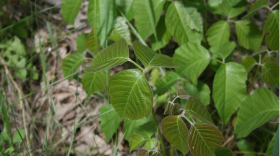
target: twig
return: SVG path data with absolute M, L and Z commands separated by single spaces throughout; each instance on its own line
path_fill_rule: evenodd
M 20 104 L 22 111 L 23 124 L 24 128 L 27 138 L 27 144 L 28 148 L 32 147 L 30 146 L 29 137 L 28 131 L 26 126 L 25 111 L 24 105 L 22 101 L 23 100 L 18 101 L 20 102 Z M 14 84 L 15 87 L 18 92 L 19 96 L 19 99 L 22 99 L 22 93 L 18 86 L 15 82 L 8 69 L 6 65 L 5 66 L 5 62 L 4 60 L 0 55 L 0 59 L 5 69 L 5 70 L 13 84 Z M 34 154 L 30 153 L 31 156 Z
M 235 135 L 232 135 L 231 137 L 227 139 L 227 141 L 221 146 L 223 147 L 227 144 L 233 139 L 234 139 Z

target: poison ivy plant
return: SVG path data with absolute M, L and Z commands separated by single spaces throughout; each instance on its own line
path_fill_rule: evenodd
M 67 24 L 74 24 L 75 19 L 78 14 L 79 11 L 82 3 L 84 1 L 82 0 L 63 0 L 61 5 L 62 11 L 62 15 L 64 19 Z

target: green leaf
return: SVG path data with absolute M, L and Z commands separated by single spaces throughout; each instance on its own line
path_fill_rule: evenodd
M 264 8 L 268 6 L 268 0 L 259 0 L 257 1 L 256 1 L 250 9 L 247 15 L 242 18 L 243 19 L 247 19 L 249 18 L 256 13 L 259 9 Z
M 216 107 L 220 116 L 223 121 L 223 122 L 227 122 L 228 120 L 231 116 L 239 107 L 241 103 L 246 96 L 246 86 L 247 74 L 245 68 L 241 65 L 237 63 L 233 62 L 228 62 L 230 63 L 222 64 L 220 67 L 215 76 L 213 84 L 213 99 Z
M 160 72 L 158 68 L 154 68 L 151 73 L 151 81 L 154 86 L 156 81 L 160 76 Z
M 178 66 L 174 63 L 174 59 L 166 55 L 160 54 L 158 54 L 148 47 L 136 41 L 133 43 L 133 47 L 136 55 L 138 57 L 145 67 L 155 66 L 158 67 L 174 68 Z
M 211 116 L 206 108 L 199 100 L 194 97 L 190 97 L 187 102 L 187 104 L 185 108 L 185 112 L 202 121 L 203 122 L 213 125 L 214 125 L 213 121 L 211 117 Z
M 156 131 L 155 123 L 152 121 L 150 121 L 142 125 L 138 126 L 134 128 L 134 132 L 139 135 L 146 139 L 152 138 L 151 137 Z
M 237 143 L 237 146 L 239 150 L 239 151 L 244 152 L 244 156 L 255 156 L 254 152 L 255 153 L 253 146 L 247 141 L 248 140 L 243 139 L 241 141 L 240 139 Z M 250 154 L 251 151 L 252 154 Z M 248 151 L 249 153 L 247 153 Z
M 185 17 L 187 18 L 189 22 L 188 23 L 190 28 L 193 30 L 193 29 L 199 32 L 203 33 L 203 22 L 201 16 L 202 15 L 198 12 L 197 11 L 195 8 L 191 7 L 185 7 L 186 10 L 189 16 L 190 17 Z
M 4 151 L 5 154 L 9 154 L 13 152 L 14 150 L 14 148 L 10 147 Z
M 65 77 L 69 76 L 67 79 L 69 80 L 67 81 L 71 81 L 74 75 L 70 76 L 68 75 L 70 75 L 76 72 L 77 70 L 83 62 L 84 62 L 85 58 L 82 54 L 76 53 L 72 53 L 74 54 L 71 54 L 66 57 L 62 60 L 62 64 L 61 67 L 64 77 Z
M 80 9 L 81 5 L 81 2 L 82 4 L 83 0 L 63 0 L 61 4 L 62 11 L 62 15 L 64 19 L 67 24 L 72 24 L 73 26 L 76 17 Z
M 162 121 L 162 131 L 165 137 L 171 145 L 177 149 L 184 155 L 188 153 L 189 149 L 188 142 L 187 143 L 188 135 L 188 129 L 184 122 L 180 117 L 176 116 L 166 116 Z
M 137 120 L 125 120 L 123 128 L 123 131 L 126 131 L 126 133 L 124 137 L 127 140 L 129 140 L 131 135 L 134 133 L 134 128 L 142 125 L 150 121 L 153 121 L 153 118 L 151 114 L 149 117 L 150 118 L 145 118 L 145 117 L 141 119 Z
M 157 39 L 156 40 L 155 35 L 153 35 L 150 37 L 152 49 L 155 51 L 161 48 L 162 48 L 168 44 L 171 37 L 171 35 L 167 29 L 165 23 L 165 16 L 161 16 L 156 28 Z
M 181 105 L 177 103 L 174 103 L 172 107 L 170 115 L 174 115 L 172 116 L 177 115 L 178 115 L 182 114 L 183 110 L 181 109 Z
M 177 96 L 182 99 L 189 99 L 190 95 L 184 90 L 180 88 L 178 88 L 177 91 Z
M 234 42 L 226 42 L 225 44 L 220 47 L 220 48 L 215 54 L 222 59 L 224 59 L 228 57 L 236 47 L 236 43 Z
M 249 56 L 248 56 L 242 60 L 241 65 L 243 65 L 247 72 L 248 74 L 250 72 L 252 68 L 256 65 L 257 62 L 256 61 L 253 57 Z
M 105 104 L 107 105 L 103 105 L 99 110 L 99 113 L 102 114 L 108 111 L 110 111 L 110 112 L 107 113 L 99 117 L 100 121 L 101 121 L 100 126 L 102 131 L 105 135 L 107 143 L 112 138 L 114 133 L 116 133 L 116 132 L 119 127 L 119 125 L 122 120 L 123 119 L 119 117 L 115 110 L 111 111 L 113 109 L 113 106 L 110 104 Z
M 149 36 L 155 32 L 155 29 L 158 22 L 164 6 L 165 0 L 153 0 L 149 1 L 141 0 L 136 0 L 133 5 L 134 13 L 135 25 L 139 33 L 143 40 L 146 40 Z
M 151 111 L 153 104 L 153 96 L 152 91 L 147 81 L 140 70 L 134 69 L 130 69 L 128 70 L 122 71 L 116 74 L 110 79 L 109 84 L 109 90 L 110 100 L 113 105 L 114 108 L 119 115 L 121 117 L 126 119 L 135 120 L 140 119 L 144 117 L 148 117 Z
M 194 97 L 201 101 L 204 105 L 206 105 L 210 104 L 210 94 L 211 92 L 207 84 L 204 83 L 200 81 L 198 81 L 197 86 L 195 86 L 191 83 L 185 84 L 187 85 L 183 88 L 186 90 L 189 95 Z
M 222 0 L 209 0 L 208 4 L 211 6 L 216 6 L 222 3 L 224 1 Z
M 228 18 L 232 18 L 235 17 L 244 12 L 244 6 L 232 6 L 230 2 L 230 0 L 222 0 L 224 1 L 220 4 L 219 5 L 219 6 L 222 11 Z
M 154 148 L 158 143 L 158 140 L 156 138 L 152 138 L 148 140 L 147 140 L 144 146 L 144 147 L 146 150 L 150 150 Z
M 16 130 L 13 136 L 13 144 L 17 143 L 21 143 L 23 140 L 25 136 L 25 130 L 23 129 L 18 129 L 20 130 Z
M 268 61 L 263 64 L 262 63 L 261 70 L 262 68 L 261 72 L 262 78 L 266 83 L 267 85 L 272 87 L 277 86 L 279 86 L 279 66 L 275 63 L 277 62 Z
M 109 36 L 109 38 L 115 41 L 117 41 L 123 38 L 126 40 L 129 45 L 133 44 L 131 43 L 130 32 L 128 25 L 126 23 L 126 19 L 123 17 L 117 17 L 117 19 L 116 19 L 114 27 Z
M 277 134 L 278 133 L 280 132 L 278 130 L 277 133 L 275 133 L 271 141 L 270 142 L 266 151 L 267 156 L 274 156 L 272 155 L 273 153 L 274 144 L 276 143 L 275 140 Z M 279 147 L 278 145 L 277 148 Z M 278 143 L 279 145 L 279 142 Z
M 138 154 L 138 156 L 148 156 L 149 155 L 149 151 L 145 149 L 139 149 Z
M 195 86 L 197 83 L 197 79 L 207 66 L 209 64 L 210 60 L 209 58 L 210 56 L 209 52 L 202 46 L 198 44 L 189 42 L 189 43 L 184 44 L 177 49 L 176 48 L 174 56 L 175 62 L 181 67 L 179 67 L 175 69 L 178 74 L 182 77 L 191 80 L 191 81 Z
M 0 95 L 0 99 L 1 109 L 2 119 L 4 123 L 4 126 L 6 130 L 8 135 L 11 135 L 11 128 L 9 120 L 8 112 L 8 108 L 5 107 L 4 102 L 4 96 L 1 92 Z M 1 141 L 1 136 L 0 139 Z
M 105 48 L 98 53 L 94 59 L 92 65 L 89 66 L 85 68 L 85 72 L 96 72 L 106 70 L 116 66 L 120 65 L 129 60 L 129 51 L 128 46 L 125 40 L 126 39 L 122 39 Z
M 143 137 L 137 134 L 133 134 L 133 136 L 132 134 L 129 141 L 130 151 L 130 152 L 135 149 L 136 149 L 140 146 L 144 144 L 145 140 Z
M 95 31 L 97 35 L 100 40 L 100 42 L 103 47 L 105 46 L 105 42 L 107 38 L 107 36 L 110 32 L 110 31 L 113 27 L 116 14 L 115 11 L 115 5 L 114 0 L 90 0 L 88 4 L 88 10 L 87 14 L 89 23 L 92 29 L 95 30 Z
M 215 150 L 215 155 L 218 156 L 235 156 L 235 155 L 229 148 L 225 147 L 219 147 L 219 148 Z
M 265 36 L 265 40 L 267 45 L 269 46 L 271 50 L 279 50 L 279 17 L 279 10 L 274 10 L 276 11 L 271 12 L 268 16 L 265 24 L 263 32 L 263 36 Z
M 188 42 L 195 42 L 200 43 L 200 42 L 202 39 L 202 33 L 201 33 L 196 30 L 192 30 L 192 28 L 190 28 L 190 23 L 188 23 L 192 20 L 191 16 L 192 17 L 184 7 L 183 4 L 177 1 L 175 1 L 171 3 L 168 8 L 165 19 L 166 26 L 169 31 L 176 41 L 181 45 Z
M 211 47 L 211 51 L 213 52 L 217 52 L 222 46 L 228 42 L 230 34 L 229 31 L 229 23 L 226 21 L 219 21 L 215 23 L 207 30 L 206 37 L 207 35 L 207 40 L 209 44 Z
M 176 73 L 172 71 L 168 71 L 165 76 L 158 79 L 157 79 L 155 83 L 156 89 L 153 93 L 156 94 L 161 95 L 168 91 L 179 79 L 179 77 Z
M 1 132 L 0 139 L 8 145 L 12 145 L 10 144 L 12 143 L 10 138 L 8 134 L 9 133 L 3 132 Z
M 242 137 L 246 137 L 251 131 L 259 127 L 268 121 L 272 118 L 278 116 L 279 114 L 279 101 L 276 95 L 271 91 L 267 89 L 262 87 L 263 88 L 255 89 L 254 94 L 248 95 L 244 101 L 243 101 L 239 111 L 238 110 L 236 128 L 234 132 L 234 133 L 238 134 L 238 136 Z
M 184 0 L 182 1 L 185 7 L 193 7 L 197 9 L 198 11 L 202 13 L 203 12 L 207 9 L 206 8 L 203 0 Z
M 77 46 L 77 53 L 82 53 L 87 49 L 86 40 L 87 35 L 84 33 L 80 34 L 77 38 L 76 42 Z
M 86 44 L 88 49 L 95 54 L 97 54 L 99 52 L 100 48 L 100 46 L 98 38 L 94 32 L 93 29 L 88 36 L 86 38 Z
M 102 71 L 100 72 L 90 73 L 84 72 L 82 76 L 82 84 L 84 89 L 88 95 L 93 94 L 97 92 L 102 91 L 106 88 L 106 82 L 108 81 L 109 77 L 109 71 Z
M 236 32 L 239 44 L 244 47 L 244 48 L 249 49 L 256 51 L 261 40 L 261 33 L 257 26 L 258 25 L 253 24 L 246 20 L 243 20 L 235 22 L 236 24 Z
M 194 155 L 209 156 L 215 156 L 215 151 L 219 146 L 220 148 L 222 141 L 223 143 L 223 137 L 220 131 L 213 126 L 208 124 L 202 123 L 195 123 L 191 128 L 189 132 L 188 145 L 189 143 L 191 153 Z
M 274 156 L 275 155 L 279 155 L 279 126 L 277 132 L 276 137 L 273 148 L 273 152 L 272 155 Z
M 134 0 L 116 0 L 115 2 L 117 7 L 126 17 L 129 21 L 133 19 L 134 12 L 133 10 L 133 6 Z

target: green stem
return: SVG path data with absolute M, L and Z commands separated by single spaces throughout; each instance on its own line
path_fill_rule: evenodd
M 276 4 L 271 7 L 271 11 L 272 10 L 278 5 L 279 5 L 279 0 Z
M 171 146 L 170 151 L 170 156 L 174 156 L 174 148 L 175 147 Z
M 221 64 L 225 64 L 223 62 L 217 59 L 210 57 L 210 59 L 214 60 L 221 63 Z
M 135 62 L 129 58 L 128 61 L 132 63 L 139 68 L 144 72 L 144 69 L 139 65 Z
M 158 134 L 158 135 L 161 145 L 163 151 L 163 155 L 166 156 L 168 156 L 165 148 L 162 135 L 160 131 L 156 117 L 154 110 L 153 108 L 152 111 L 153 119 L 154 119 Z

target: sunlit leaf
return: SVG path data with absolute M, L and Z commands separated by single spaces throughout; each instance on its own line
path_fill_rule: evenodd
M 195 8 L 191 7 L 185 7 L 186 11 L 187 11 L 189 16 L 190 16 L 190 21 L 189 26 L 190 28 L 202 33 L 203 33 L 203 22 L 201 16 L 202 15 L 198 12 L 197 11 Z
M 112 138 L 114 133 L 116 132 L 119 127 L 119 125 L 122 120 L 123 119 L 119 117 L 115 110 L 113 110 L 113 106 L 110 104 L 105 104 L 107 105 L 103 105 L 99 110 L 99 113 L 102 114 L 106 112 L 107 113 L 99 117 L 100 121 L 101 121 L 100 126 L 100 127 L 102 131 L 105 135 L 107 143 Z M 110 111 L 111 112 L 107 112 L 108 111 Z
M 236 47 L 236 43 L 234 42 L 226 42 L 225 44 L 221 46 L 217 52 L 214 53 L 220 58 L 224 59 L 228 57 Z
M 144 144 L 145 140 L 143 137 L 137 134 L 133 134 L 133 136 L 132 134 L 129 141 L 130 151 L 131 151 L 138 148 L 140 146 Z
M 109 79 L 109 71 L 101 71 L 99 72 L 94 72 L 96 73 L 91 72 L 91 73 L 84 72 L 82 76 L 82 84 L 84 89 L 88 95 L 93 94 L 97 92 L 102 91 L 106 88 L 106 83 Z
M 87 13 L 88 21 L 92 29 L 95 30 L 98 37 L 102 46 L 105 47 L 105 42 L 107 38 L 107 36 L 110 32 L 114 25 L 114 22 L 116 14 L 115 11 L 116 11 L 115 6 L 114 0 L 89 0 Z
M 145 40 L 152 34 L 153 34 L 156 27 L 158 21 L 162 12 L 165 1 L 166 0 L 152 0 L 148 1 L 142 0 L 136 0 L 133 5 L 134 11 L 134 13 L 135 25 L 141 37 Z
M 177 96 L 180 98 L 185 99 L 189 99 L 190 95 L 184 90 L 182 88 L 178 88 L 177 91 Z
M 190 19 L 191 21 L 192 19 L 190 15 L 184 7 L 182 3 L 178 1 L 175 1 L 171 3 L 168 8 L 165 19 L 166 26 L 169 31 L 176 41 L 181 45 L 188 42 L 195 42 L 199 43 L 202 39 L 202 33 L 201 33 L 196 30 L 191 30 L 194 28 L 189 26 Z
M 94 30 L 92 30 L 86 38 L 86 44 L 88 49 L 95 54 L 97 54 L 99 52 L 100 48 L 100 44 L 97 36 L 94 32 Z
M 216 107 L 221 118 L 223 122 L 227 122 L 228 120 L 231 116 L 239 107 L 241 103 L 246 96 L 246 86 L 247 74 L 245 68 L 241 65 L 237 63 L 233 62 L 228 62 L 230 63 L 222 64 L 220 67 L 215 76 L 213 84 L 213 99 Z
M 153 93 L 156 94 L 161 95 L 168 91 L 179 79 L 179 77 L 176 73 L 172 71 L 168 71 L 165 76 L 158 79 L 157 79 L 155 83 L 156 89 Z
M 120 65 L 129 60 L 129 51 L 128 46 L 125 40 L 126 39 L 122 39 L 105 48 L 98 53 L 94 59 L 92 65 L 85 68 L 85 72 L 95 72 L 104 70 L 112 68 L 112 67 Z
M 246 137 L 251 131 L 259 127 L 272 118 L 275 117 L 279 115 L 279 101 L 276 95 L 271 91 L 267 89 L 262 87 L 263 88 L 256 89 L 252 95 L 246 97 L 246 98 L 242 103 L 238 112 L 237 117 L 236 129 L 235 129 L 234 133 L 238 134 L 238 136 L 242 137 Z
M 77 70 L 83 62 L 84 62 L 85 58 L 82 54 L 74 53 L 72 54 L 71 54 L 66 57 L 62 60 L 62 64 L 61 67 L 64 77 L 66 77 L 76 72 Z M 72 79 L 74 75 L 71 76 L 67 78 L 69 81 L 72 80 Z
M 79 10 L 80 10 L 81 4 L 84 1 L 82 0 L 63 0 L 61 4 L 62 11 L 62 15 L 64 19 L 67 24 L 74 24 L 75 19 L 78 14 Z
M 279 67 L 276 63 L 271 61 L 268 61 L 263 64 L 262 64 L 261 68 L 261 72 L 262 78 L 266 83 L 267 85 L 272 87 L 277 86 L 279 86 Z
M 228 42 L 230 34 L 229 33 L 229 23 L 226 21 L 219 21 L 215 23 L 207 30 L 206 37 L 207 35 L 207 40 L 209 44 L 211 47 L 211 51 L 213 52 L 217 52 L 222 46 Z
M 219 6 L 222 11 L 228 18 L 232 18 L 237 16 L 243 12 L 245 11 L 244 8 L 244 6 L 232 6 L 230 2 L 232 0 L 222 0 L 224 1 L 220 4 L 219 5 Z
M 188 129 L 184 122 L 180 117 L 176 116 L 167 116 L 169 117 L 165 117 L 162 121 L 162 131 L 165 137 L 169 142 L 174 147 L 180 151 L 183 155 L 187 154 L 189 150 L 188 141 L 187 143 L 188 137 Z
M 204 83 L 200 81 L 199 80 L 196 86 L 195 86 L 191 83 L 185 84 L 187 85 L 183 88 L 188 92 L 189 95 L 194 97 L 201 101 L 204 105 L 208 105 L 210 102 L 210 94 L 211 92 L 207 84 Z
M 174 68 L 178 66 L 174 63 L 174 59 L 166 55 L 160 54 L 158 54 L 155 52 L 150 48 L 136 41 L 133 43 L 133 47 L 136 55 L 138 57 L 145 67 L 152 66 L 163 67 L 170 68 Z
M 268 16 L 264 27 L 263 34 L 265 36 L 265 40 L 267 44 L 271 49 L 272 50 L 279 50 L 279 18 L 279 10 L 274 10 L 276 11 L 270 12 L 270 14 Z
M 140 119 L 144 117 L 148 117 L 151 111 L 153 104 L 153 96 L 152 91 L 147 81 L 141 71 L 136 69 L 132 69 L 128 70 L 122 71 L 116 74 L 110 79 L 109 84 L 109 90 L 110 100 L 113 105 L 114 108 L 120 117 L 127 119 L 134 120 Z
M 144 146 L 145 149 L 150 150 L 154 148 L 158 143 L 158 140 L 156 138 L 152 138 L 148 140 L 147 140 Z
M 213 125 L 214 125 L 213 121 L 208 111 L 204 105 L 197 99 L 194 97 L 190 97 L 187 102 L 187 104 L 185 108 L 185 112 L 202 121 L 203 122 Z
M 86 38 L 88 36 L 84 33 L 80 34 L 77 38 L 76 42 L 77 46 L 77 53 L 82 53 L 87 49 L 86 42 Z
M 197 79 L 201 73 L 202 73 L 209 63 L 210 61 L 210 55 L 208 51 L 202 46 L 198 44 L 190 42 L 185 44 L 184 44 L 177 49 L 176 48 L 174 56 L 175 62 L 181 67 L 175 68 L 175 69 L 178 74 L 184 78 L 191 80 L 191 81 L 195 86 L 197 83 Z
M 152 121 L 150 121 L 144 124 L 134 128 L 134 132 L 139 135 L 146 139 L 152 138 L 151 137 L 156 131 L 155 123 Z
M 244 67 L 246 70 L 248 74 L 254 66 L 255 66 L 257 62 L 256 61 L 253 57 L 249 56 L 247 56 L 247 57 L 243 59 L 241 63 Z
M 20 143 L 24 141 L 25 134 L 25 130 L 23 129 L 18 129 L 20 130 L 16 130 L 14 133 L 13 138 L 13 143 Z
M 229 148 L 225 147 L 219 147 L 219 148 L 215 150 L 215 155 L 218 156 L 235 156 L 235 155 Z
M 235 22 L 236 24 L 236 32 L 239 44 L 244 47 L 244 48 L 249 49 L 256 51 L 261 40 L 261 33 L 257 26 L 257 25 L 254 24 L 246 20 L 243 20 Z
M 240 139 L 237 143 L 237 149 L 238 147 L 239 151 L 244 152 L 244 156 L 253 156 L 257 155 L 253 153 L 255 153 L 254 148 L 247 140 L 243 139 L 241 141 Z
M 151 114 L 149 117 L 150 118 L 145 118 L 145 117 L 141 119 L 137 120 L 125 120 L 124 122 L 123 131 L 126 131 L 125 136 L 124 135 L 125 140 L 129 140 L 131 135 L 134 133 L 134 128 L 142 125 L 150 121 L 153 121 L 153 118 Z
M 169 40 L 170 40 L 171 36 L 169 32 L 166 27 L 165 22 L 165 16 L 161 16 L 156 28 L 157 39 L 156 41 L 155 35 L 153 35 L 150 37 L 152 49 L 155 51 L 163 47 L 167 44 L 168 44 Z
M 115 2 L 118 9 L 122 10 L 121 11 L 126 17 L 129 21 L 132 20 L 134 13 L 133 8 L 133 4 L 135 0 L 116 0 Z
M 114 27 L 109 36 L 109 38 L 115 41 L 117 41 L 123 38 L 126 40 L 129 45 L 133 44 L 131 43 L 130 32 L 128 25 L 126 23 L 126 19 L 123 17 L 117 17 L 116 21 L 115 22 Z
M 259 9 L 264 8 L 268 6 L 268 0 L 259 0 L 257 1 L 256 1 L 250 9 L 247 15 L 242 18 L 243 19 L 247 19 L 249 18 L 256 13 Z
M 202 123 L 195 123 L 191 128 L 189 132 L 188 142 L 190 149 L 191 153 L 196 156 L 215 156 L 215 151 L 219 146 L 220 148 L 222 141 L 223 143 L 223 137 L 220 131 L 213 126 L 208 124 Z

